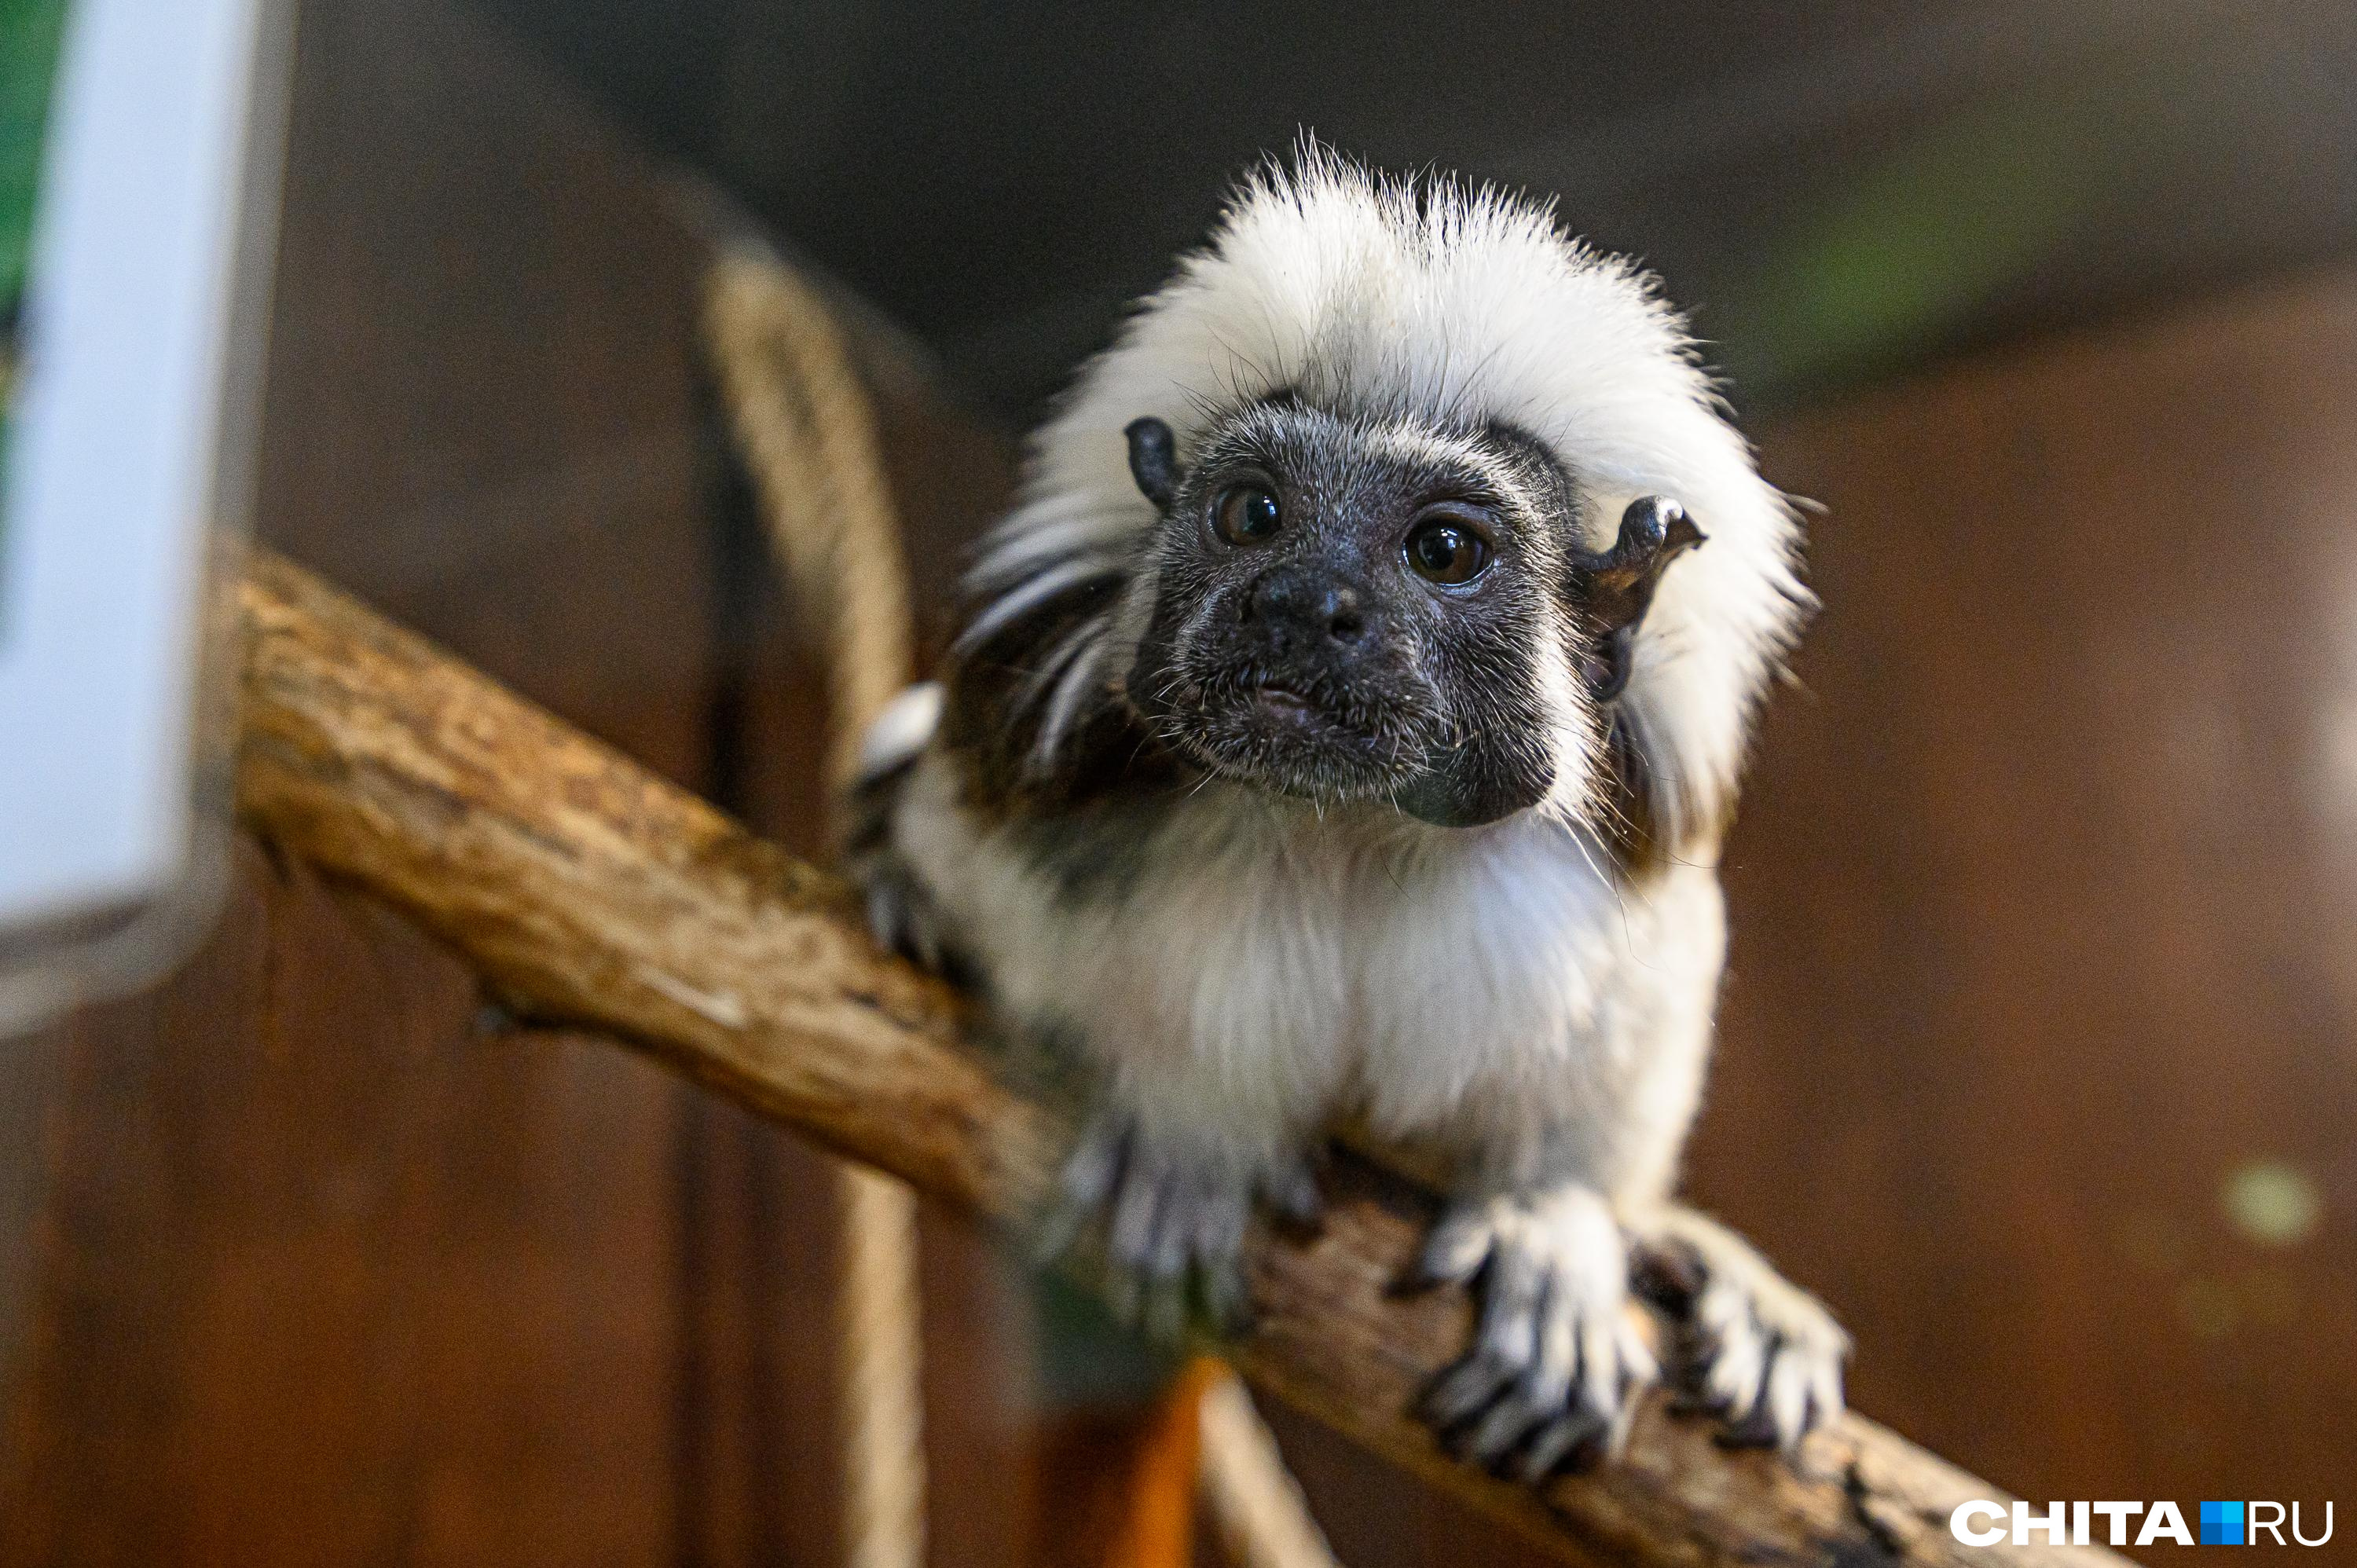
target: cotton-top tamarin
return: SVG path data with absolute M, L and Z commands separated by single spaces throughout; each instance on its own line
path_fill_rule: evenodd
M 1246 182 L 1205 246 L 1142 304 L 1031 442 L 1021 500 L 979 553 L 945 682 L 909 692 L 871 733 L 855 862 L 881 938 L 978 984 L 999 1023 L 1092 1069 L 1099 1110 L 1063 1178 L 1068 1205 L 1105 1218 L 1107 1252 L 1149 1303 L 1227 1290 L 1254 1198 L 1299 1217 L 1318 1202 L 1308 1158 L 1338 1115 L 1446 1153 L 1457 1187 L 1424 1258 L 1434 1280 L 1477 1282 L 1482 1298 L 1476 1345 L 1430 1391 L 1426 1414 L 1476 1460 L 1536 1476 L 1609 1454 L 1657 1362 L 1631 1312 L 1631 1254 L 1684 1259 L 1691 1294 L 1674 1371 L 1748 1440 L 1788 1445 L 1840 1410 L 1843 1331 L 1743 1241 L 1671 1196 L 1703 1081 L 1726 939 L 1717 862 L 1755 712 L 1806 613 L 1794 507 L 1759 476 L 1675 314 L 1645 275 L 1562 234 L 1545 206 L 1446 179 L 1387 180 L 1314 147 Z

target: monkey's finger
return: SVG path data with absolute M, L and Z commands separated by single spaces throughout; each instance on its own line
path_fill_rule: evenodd
M 1145 1335 L 1154 1345 L 1174 1347 L 1184 1337 L 1188 1310 L 1189 1251 L 1188 1244 L 1192 1218 L 1187 1195 L 1174 1185 L 1164 1193 L 1156 1238 L 1145 1273 L 1140 1323 Z
M 1520 1382 L 1510 1382 L 1490 1406 L 1467 1425 L 1455 1445 L 1461 1456 L 1487 1467 L 1494 1467 L 1542 1423 L 1559 1413 L 1557 1407 L 1537 1403 Z
M 1770 1376 L 1764 1400 L 1778 1447 L 1787 1451 L 1794 1448 L 1808 1428 L 1810 1372 L 1804 1357 L 1788 1346 L 1778 1357 Z
M 1810 1414 L 1807 1425 L 1809 1429 L 1829 1424 L 1839 1418 L 1845 1407 L 1842 1369 L 1838 1358 L 1825 1357 L 1813 1362 L 1810 1390 Z
M 1426 1283 L 1464 1283 L 1486 1262 L 1495 1242 L 1497 1230 L 1486 1206 L 1468 1206 L 1448 1210 L 1434 1228 L 1420 1255 L 1419 1271 Z
M 1200 1185 L 1181 1172 L 1172 1172 L 1161 1185 L 1162 1189 L 1150 1238 L 1145 1251 L 1145 1270 L 1151 1279 L 1163 1282 L 1181 1278 L 1189 1261 L 1197 1223 L 1207 1197 Z
M 1688 1316 L 1687 1332 L 1700 1353 L 1715 1356 L 1729 1337 L 1751 1326 L 1751 1316 L 1749 1302 L 1740 1293 L 1723 1283 L 1711 1283 L 1695 1294 Z
M 1577 1418 L 1575 1429 L 1560 1434 L 1564 1444 L 1578 1440 L 1577 1423 L 1594 1423 L 1592 1414 L 1565 1408 L 1577 1364 L 1577 1321 L 1568 1287 L 1549 1271 L 1538 1270 L 1540 1278 L 1534 1308 L 1527 1319 L 1528 1339 L 1483 1340 L 1483 1348 L 1512 1367 L 1509 1381 L 1462 1443 L 1463 1453 L 1495 1470 L 1527 1443 L 1544 1439 L 1569 1417 Z M 1521 1249 L 1504 1249 L 1493 1262 L 1493 1285 L 1508 1273 Z M 1510 1345 L 1520 1360 L 1501 1353 Z M 1544 1461 L 1550 1466 L 1562 1456 L 1560 1451 Z M 1529 1265 L 1516 1262 L 1512 1271 Z
M 1437 1379 L 1421 1402 L 1427 1420 L 1442 1429 L 1452 1428 L 1487 1408 L 1496 1398 L 1499 1389 L 1511 1376 L 1511 1370 L 1478 1350 L 1458 1361 Z
M 1735 1448 L 1776 1447 L 1780 1441 L 1769 1395 L 1776 1358 L 1776 1344 L 1771 1338 L 1762 1355 L 1758 1384 L 1746 1401 L 1742 1412 L 1727 1424 L 1718 1440 L 1722 1446 Z
M 1107 1240 L 1108 1253 L 1119 1263 L 1133 1270 L 1142 1270 L 1149 1257 L 1168 1182 L 1164 1169 L 1148 1155 L 1131 1159 L 1113 1200 Z
M 1092 1122 L 1082 1133 L 1061 1170 L 1060 1184 L 1062 1194 L 1070 1201 L 1091 1206 L 1103 1202 L 1119 1177 L 1131 1138 L 1129 1130 L 1118 1118 L 1103 1117 Z
M 1764 1382 L 1768 1348 L 1766 1334 L 1746 1310 L 1714 1330 L 1712 1344 L 1706 1349 L 1709 1359 L 1701 1380 L 1705 1401 L 1735 1421 L 1749 1417 Z
M 937 928 L 918 890 L 903 877 L 887 875 L 870 885 L 866 901 L 869 929 L 879 946 L 901 954 L 930 972 L 942 973 L 944 968 Z
M 1203 1182 L 1175 1172 L 1165 1184 L 1147 1263 L 1144 1326 L 1149 1338 L 1160 1345 L 1176 1345 L 1183 1337 L 1186 1326 L 1190 1267 L 1194 1255 L 1194 1243 L 1202 1213 L 1215 1199 Z
M 1521 1369 L 1531 1366 L 1538 1359 L 1539 1316 L 1546 1279 L 1536 1259 L 1527 1249 L 1509 1246 L 1492 1251 L 1489 1272 L 1484 1281 L 1477 1342 L 1480 1348 L 1507 1366 Z
M 1583 1470 L 1593 1467 L 1604 1455 L 1606 1435 L 1591 1416 L 1581 1412 L 1571 1412 L 1559 1417 L 1538 1431 L 1525 1450 L 1520 1470 L 1524 1483 L 1535 1485 L 1560 1470 Z
M 1142 1161 L 1133 1160 L 1125 1174 L 1114 1203 L 1107 1240 L 1109 1303 L 1120 1321 L 1135 1326 L 1146 1277 L 1145 1265 L 1162 1204 L 1165 1185 L 1157 1169 L 1141 1168 Z
M 1244 1283 L 1239 1263 L 1249 1204 L 1240 1192 L 1231 1188 L 1213 1193 L 1197 1215 L 1194 1251 L 1207 1315 L 1215 1327 L 1223 1334 L 1240 1331 L 1244 1326 Z
M 1057 1194 L 1039 1222 L 1031 1246 L 1035 1261 L 1044 1266 L 1063 1256 L 1102 1207 L 1120 1175 L 1129 1137 L 1125 1128 L 1107 1117 L 1090 1123 L 1060 1172 Z
M 1622 1405 L 1620 1359 L 1609 1312 L 1590 1312 L 1584 1316 L 1577 1333 L 1580 1364 L 1575 1381 L 1575 1407 L 1596 1418 L 1599 1423 L 1609 1423 Z
M 898 898 L 888 883 L 880 880 L 868 886 L 865 902 L 866 918 L 870 933 L 879 947 L 913 957 L 905 944 Z
M 1532 1402 L 1544 1411 L 1560 1407 L 1567 1398 L 1577 1364 L 1577 1317 L 1567 1283 L 1552 1276 L 1546 1283 L 1535 1326 L 1534 1359 L 1523 1380 Z
M 1193 1250 L 1198 1261 L 1207 1265 L 1219 1262 L 1232 1262 L 1240 1254 L 1249 1212 L 1248 1199 L 1236 1188 L 1222 1186 L 1205 1193 L 1194 1217 Z
M 1604 1452 L 1608 1455 L 1618 1454 L 1625 1448 L 1639 1406 L 1638 1391 L 1649 1380 L 1630 1377 L 1625 1379 L 1615 1408 L 1608 1421 L 1602 1439 Z
M 1607 1459 L 1625 1451 L 1635 1417 L 1636 1406 L 1633 1402 L 1625 1402 L 1592 1440 L 1595 1449 L 1592 1456 L 1581 1455 L 1577 1462 L 1582 1469 L 1593 1469 Z

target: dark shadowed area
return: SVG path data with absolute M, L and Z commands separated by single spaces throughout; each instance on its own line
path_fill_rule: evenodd
M 1308 128 L 1341 149 L 1400 170 L 1436 166 L 1556 196 L 1572 229 L 1658 267 L 1751 403 L 1788 403 L 1978 341 L 2341 252 L 2357 237 L 2357 12 L 2324 0 L 2252 7 L 2179 0 L 1888 5 L 1826 0 L 1770 5 L 1679 0 L 1651 5 L 1379 3 L 1341 13 L 1308 5 L 1054 0 L 1006 8 L 901 0 L 822 8 L 750 0 L 474 0 L 534 41 L 658 145 L 712 171 L 765 220 L 925 339 L 954 380 L 1012 416 L 1028 412 L 1203 230 L 1234 177 Z

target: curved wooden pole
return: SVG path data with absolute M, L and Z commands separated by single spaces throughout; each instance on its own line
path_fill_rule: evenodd
M 242 816 L 262 835 L 399 908 L 455 948 L 497 993 L 535 1016 L 585 1026 L 646 1049 L 706 1086 L 984 1220 L 1015 1222 L 1045 1194 L 1069 1130 L 1062 1116 L 1008 1088 L 968 1044 L 966 1004 L 947 989 L 871 947 L 845 887 L 282 560 L 258 556 L 241 591 L 246 648 L 238 793 Z M 1854 1414 L 1810 1440 L 1796 1467 L 1765 1454 L 1723 1452 L 1704 1426 L 1648 1405 L 1620 1463 L 1533 1492 L 1452 1462 L 1408 1413 L 1415 1395 L 1466 1344 L 1470 1312 L 1458 1292 L 1400 1293 L 1432 1200 L 1404 1179 L 1345 1155 L 1332 1173 L 1329 1222 L 1308 1243 L 1256 1236 L 1248 1257 L 1256 1323 L 1231 1354 L 1253 1382 L 1577 1563 L 1685 1568 L 1899 1564 L 1975 1568 L 2120 1564 L 2101 1548 L 1961 1547 L 1947 1524 L 1958 1502 L 2006 1496 Z

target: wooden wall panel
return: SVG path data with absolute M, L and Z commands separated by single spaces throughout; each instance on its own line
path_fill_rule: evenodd
M 92 1014 L 0 1059 L 0 1123 L 42 1154 L 7 1165 L 0 1241 L 34 1237 L 1 1278 L 0 1352 L 20 1342 L 0 1454 L 0 1563 L 821 1563 L 839 1558 L 831 1330 L 835 1262 L 828 1165 L 803 1145 L 609 1050 L 534 1035 L 479 1040 L 465 976 L 400 927 L 255 861 L 221 938 L 176 982 L 145 1001 Z M 665 177 L 506 38 L 441 0 L 308 0 L 302 13 L 260 482 L 259 532 L 576 722 L 816 851 L 814 671 L 781 614 L 757 535 L 747 551 L 696 363 L 694 327 L 703 248 Z M 1020 1447 L 1021 1329 L 1005 1278 L 980 1243 L 929 1227 L 939 1562 L 1017 1539 L 999 1470 Z M 942 402 L 905 352 L 880 339 L 871 349 L 894 468 L 934 603 L 961 539 L 1005 496 L 1005 442 Z
M 498 32 L 439 0 L 311 0 L 302 6 L 256 520 L 261 536 L 672 778 L 698 782 L 708 759 L 705 703 L 711 675 L 708 556 L 693 337 L 700 244 L 684 231 L 657 171 Z
M 248 849 L 223 928 L 179 979 L 145 998 L 93 1011 L 61 1031 L 69 1078 L 51 1125 L 52 1197 L 35 1233 L 39 1296 L 0 1483 L 0 1556 L 12 1563 L 99 1564 L 658 1561 L 668 1542 L 669 1300 L 632 1283 L 668 1279 L 670 1237 L 662 1225 L 617 1225 L 616 1216 L 664 1214 L 667 1130 L 630 1112 L 666 1088 L 657 1069 L 599 1045 L 544 1034 L 478 1040 L 474 983 L 457 962 L 398 919 Z
M 1811 559 L 1825 607 L 1771 716 L 1729 858 L 1735 956 L 1712 1101 L 1693 1160 L 1693 1186 L 1833 1301 L 1859 1337 L 1855 1394 L 1875 1414 L 1976 1472 L 2040 1498 L 2331 1497 L 2357 1458 L 2337 1415 L 2357 1397 L 2357 276 L 2343 272 L 1993 355 L 1770 430 L 1763 458 L 1779 482 L 1824 502 Z M 2306 1230 L 2275 1239 L 2234 1216 L 2232 1194 L 2287 1223 L 2304 1195 L 2320 1205 Z
M 687 1227 L 676 1169 L 697 1097 L 641 1064 L 543 1038 L 479 1042 L 467 976 L 398 924 L 249 863 L 231 919 L 209 953 L 150 999 L 95 1013 L 28 1049 L 50 1063 L 36 1269 L 0 1498 L 0 1556 L 12 1563 L 662 1562 L 692 1524 L 702 1406 L 681 1263 Z M 699 783 L 707 757 L 708 564 L 688 332 L 694 257 L 649 171 L 495 33 L 432 0 L 318 0 L 301 8 L 256 530 L 675 778 Z

